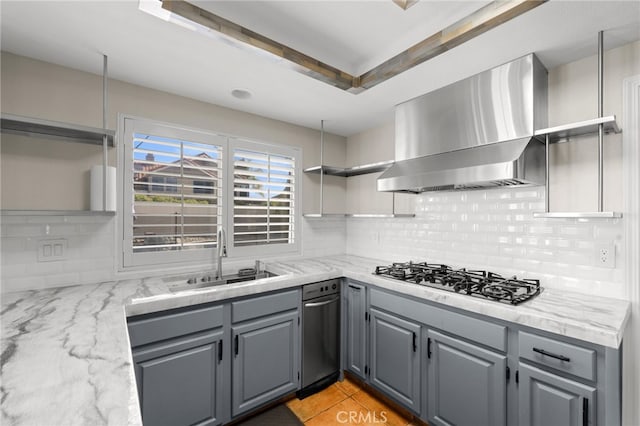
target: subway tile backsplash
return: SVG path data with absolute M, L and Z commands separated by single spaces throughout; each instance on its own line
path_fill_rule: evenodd
M 0 278 L 2 285 L 2 292 L 37 289 L 117 280 L 124 278 L 116 273 L 115 246 L 115 234 L 116 220 L 113 216 L 35 215 L 15 216 L 1 216 L 0 233 L 1 237 Z M 302 221 L 304 257 L 326 256 L 344 253 L 346 245 L 346 222 L 344 218 L 322 218 Z M 66 252 L 63 259 L 43 262 L 38 260 L 38 246 L 41 241 L 66 239 Z M 252 266 L 246 261 L 233 261 L 229 259 L 225 264 L 225 268 L 243 267 Z M 141 277 L 150 274 L 157 275 L 163 271 L 131 272 L 126 277 Z M 185 271 L 166 270 L 166 274 L 175 274 Z M 211 269 L 211 265 L 201 265 L 203 270 Z
M 533 219 L 533 212 L 544 210 L 544 187 L 529 188 L 505 188 L 459 192 L 428 193 L 415 195 L 416 217 L 399 219 L 363 219 L 351 218 L 347 220 L 347 253 L 391 261 L 415 260 L 449 264 L 453 266 L 491 270 L 506 275 L 517 275 L 521 277 L 540 278 L 543 287 L 585 291 L 592 294 L 623 298 L 623 219 Z M 612 244 L 617 252 L 615 269 L 598 266 L 597 250 L 600 245 Z
M 1 266 L 2 291 L 6 292 L 29 289 L 37 289 L 114 280 L 115 267 L 114 232 L 115 218 L 111 216 L 92 215 L 82 216 L 47 215 L 30 215 L 28 216 L 2 216 L 0 229 L 1 235 Z M 65 251 L 60 260 L 46 262 L 38 261 L 38 250 L 40 242 L 61 239 L 66 241 Z
M 544 188 L 531 188 L 508 188 L 479 191 L 429 193 L 415 196 L 416 218 L 358 218 L 328 217 L 320 219 L 303 219 L 301 225 L 303 233 L 303 257 L 315 257 L 346 253 L 379 259 L 386 262 L 411 260 L 450 264 L 454 266 L 493 270 L 504 275 L 540 278 L 544 287 L 586 291 L 590 293 L 623 298 L 623 219 L 595 220 L 559 219 L 533 219 L 532 212 L 544 210 Z M 99 282 L 117 279 L 115 260 L 115 218 L 108 216 L 1 216 L 1 275 L 3 292 Z M 38 243 L 47 240 L 66 239 L 65 259 L 59 261 L 38 262 Z M 598 266 L 597 249 L 602 245 L 614 245 L 616 253 L 615 269 Z

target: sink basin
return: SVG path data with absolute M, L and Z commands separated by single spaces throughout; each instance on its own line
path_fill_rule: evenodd
M 191 277 L 186 282 L 182 281 L 168 285 L 171 291 L 175 292 L 193 289 L 198 289 L 249 281 L 253 281 L 259 279 L 272 277 L 277 275 L 268 271 L 261 271 L 256 273 L 254 269 L 251 273 L 243 273 L 242 269 L 239 273 L 233 274 L 223 275 L 222 279 L 215 279 L 213 275 L 206 275 L 199 277 Z

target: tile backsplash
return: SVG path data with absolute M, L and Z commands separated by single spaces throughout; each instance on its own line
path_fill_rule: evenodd
M 311 218 L 309 219 L 303 219 L 303 257 L 315 257 L 342 254 L 345 252 L 347 232 L 346 231 L 346 221 L 344 217 L 324 217 L 320 219 Z
M 544 211 L 544 187 L 529 187 L 525 188 L 505 188 L 473 191 L 424 193 L 415 196 L 416 217 L 399 219 L 362 219 L 352 218 L 347 220 L 347 253 L 390 261 L 428 261 L 432 263 L 445 263 L 452 266 L 490 270 L 506 275 L 517 275 L 522 278 L 539 278 L 543 287 L 573 290 L 620 298 L 624 298 L 623 239 L 623 219 L 534 219 L 533 212 Z M 615 268 L 604 267 L 599 264 L 598 250 L 603 247 L 615 250 Z
M 37 289 L 79 284 L 85 284 L 113 280 L 115 267 L 114 230 L 116 219 L 112 216 L 90 215 L 71 216 L 53 215 L 31 215 L 27 216 L 1 216 L 1 267 L 2 291 L 7 292 L 28 289 Z M 39 246 L 51 241 L 64 241 L 64 252 L 54 261 L 43 261 L 43 257 L 39 260 Z
M 86 284 L 119 279 L 162 274 L 164 271 L 142 271 L 117 274 L 115 257 L 116 249 L 115 235 L 116 219 L 112 216 L 90 215 L 26 215 L 22 216 L 5 215 L 1 217 L 0 233 L 1 237 L 0 278 L 2 285 L 2 292 L 48 288 L 78 284 Z M 346 244 L 346 223 L 345 218 L 302 219 L 303 243 L 303 257 L 325 256 L 344 253 Z M 40 251 L 42 245 L 53 245 L 62 240 L 64 253 L 49 260 Z M 223 266 L 230 269 L 251 266 L 253 262 L 228 259 Z M 165 273 L 172 274 L 195 269 L 210 270 L 212 265 L 189 266 L 184 269 L 167 269 Z
M 302 220 L 303 242 L 303 257 L 314 257 L 345 253 L 379 259 L 386 262 L 411 260 L 450 264 L 455 267 L 486 269 L 506 275 L 541 279 L 543 287 L 586 291 L 593 294 L 624 298 L 623 219 L 594 220 L 560 219 L 533 219 L 532 212 L 544 210 L 544 187 L 529 188 L 511 188 L 458 192 L 425 193 L 415 196 L 416 218 L 356 218 L 330 217 Z M 115 260 L 115 236 L 116 219 L 111 216 L 1 216 L 1 275 L 3 292 L 99 282 L 117 279 Z M 44 242 L 63 240 L 65 251 L 61 259 L 45 261 L 38 249 Z M 615 268 L 599 266 L 598 250 L 603 247 L 615 250 Z

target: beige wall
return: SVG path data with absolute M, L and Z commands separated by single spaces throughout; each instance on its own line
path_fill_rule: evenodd
M 585 137 L 570 143 L 554 144 L 551 155 L 551 210 L 556 211 L 596 211 L 597 204 L 597 138 Z M 597 59 L 593 56 L 549 70 L 549 127 L 597 117 Z M 640 73 L 640 41 L 605 52 L 605 92 L 604 115 L 616 115 L 620 128 L 625 129 L 622 120 L 622 79 Z M 379 127 L 351 136 L 347 140 L 347 164 L 352 165 L 394 159 L 394 124 L 392 120 Z M 605 210 L 621 211 L 622 207 L 622 186 L 621 135 L 606 135 L 605 140 Z M 354 201 L 350 199 L 351 188 L 368 189 L 376 183 L 374 179 L 369 182 L 349 182 L 347 206 L 353 209 Z
M 88 171 L 91 164 L 102 164 L 101 148 L 81 144 L 36 140 L 12 135 L 2 134 L 1 166 L 2 172 L 2 209 L 87 209 L 89 205 Z M 303 169 L 319 163 L 319 131 L 274 120 L 115 80 L 109 80 L 108 128 L 115 129 L 117 124 L 117 114 L 122 113 L 264 141 L 301 147 L 303 151 Z M 1 66 L 1 112 L 97 127 L 102 127 L 102 77 L 92 74 L 8 53 L 2 51 Z M 346 154 L 345 138 L 330 134 L 325 134 L 325 163 L 343 167 Z M 303 180 L 304 213 L 319 211 L 318 176 L 305 176 Z M 325 211 L 344 209 L 344 180 L 329 183 L 325 191 Z M 110 149 L 110 164 L 114 164 L 116 150 Z
M 376 187 L 376 180 L 382 173 L 376 173 L 351 177 L 347 178 L 347 188 L 346 211 L 351 214 L 368 214 L 413 213 L 414 209 L 413 201 L 415 197 L 409 194 L 394 194 L 386 192 L 377 192 Z M 354 166 L 370 164 L 394 159 L 395 151 L 395 128 L 393 120 L 378 126 L 347 138 L 347 152 L 346 161 L 348 166 Z
M 569 143 L 555 144 L 551 152 L 551 211 L 597 211 L 597 137 L 584 137 Z M 595 118 L 598 112 L 597 89 L 597 56 L 593 56 L 549 70 L 549 127 Z M 640 42 L 635 42 L 605 52 L 604 61 L 604 92 L 603 115 L 616 115 L 620 129 L 624 130 L 622 119 L 622 81 L 627 77 L 640 74 Z M 621 211 L 623 207 L 622 194 L 622 135 L 604 135 L 604 183 L 604 210 Z

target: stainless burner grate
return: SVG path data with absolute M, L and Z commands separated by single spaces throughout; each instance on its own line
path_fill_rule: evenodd
M 543 290 L 538 279 L 519 279 L 515 276 L 507 278 L 493 272 L 480 270 L 454 269 L 448 265 L 440 264 L 430 264 L 426 262 L 408 262 L 404 263 L 394 263 L 388 266 L 377 266 L 373 274 L 441 289 L 516 305 L 531 299 Z

